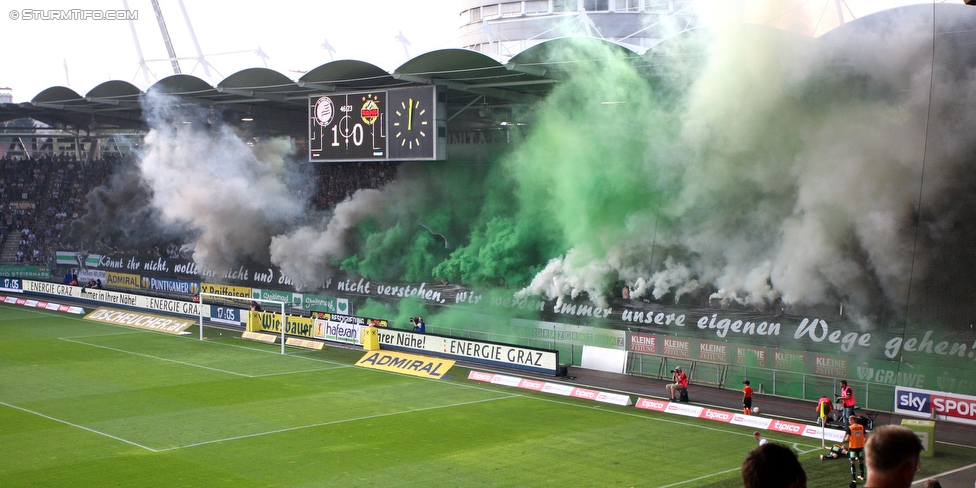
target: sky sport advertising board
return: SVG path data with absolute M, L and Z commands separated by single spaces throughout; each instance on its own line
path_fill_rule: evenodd
M 976 396 L 957 394 L 899 386 L 895 388 L 895 413 L 918 417 L 976 425 Z

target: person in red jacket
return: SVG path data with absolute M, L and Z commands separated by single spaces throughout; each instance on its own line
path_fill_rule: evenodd
M 745 415 L 752 415 L 752 398 L 754 392 L 750 385 L 750 380 L 746 380 L 742 382 L 745 385 L 743 389 L 743 396 L 742 401 L 743 411 Z
M 830 398 L 826 395 L 824 395 L 819 398 L 816 410 L 818 418 L 818 424 L 822 426 L 826 426 L 826 424 L 829 419 L 832 409 L 832 404 Z
M 841 402 L 843 407 L 842 416 L 845 429 L 849 427 L 848 419 L 852 416 L 854 416 L 854 411 L 856 404 L 854 393 L 852 388 L 848 384 L 846 380 L 841 380 L 840 384 L 841 386 L 841 395 L 837 396 L 837 401 Z
M 685 390 L 688 385 L 688 379 L 686 374 L 682 370 L 680 366 L 676 366 L 672 372 L 672 383 L 666 385 L 666 388 L 669 393 L 671 402 L 677 401 L 677 396 L 681 390 Z

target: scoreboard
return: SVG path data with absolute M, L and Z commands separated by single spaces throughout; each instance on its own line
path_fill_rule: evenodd
M 309 162 L 318 162 L 410 160 L 445 160 L 446 144 L 445 93 L 436 86 L 420 86 L 407 88 L 315 95 L 309 97 Z

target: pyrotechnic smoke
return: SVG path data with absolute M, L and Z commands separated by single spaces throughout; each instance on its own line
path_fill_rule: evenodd
M 642 67 L 598 42 L 579 42 L 556 56 L 573 68 L 548 96 L 520 118 L 528 127 L 506 126 L 518 143 L 486 164 L 470 164 L 458 158 L 442 163 L 403 163 L 396 181 L 382 189 L 358 191 L 315 225 L 294 227 L 303 204 L 286 182 L 290 142 L 276 141 L 253 151 L 225 127 L 203 132 L 178 123 L 184 115 L 171 103 L 147 104 L 152 132 L 139 167 L 162 219 L 189 228 L 198 265 L 225 270 L 246 259 L 269 259 L 301 287 L 314 288 L 339 270 L 372 279 L 415 281 L 438 280 L 518 290 L 518 296 L 540 295 L 550 299 L 606 301 L 611 290 L 626 282 L 633 297 L 697 304 L 710 300 L 759 308 L 845 304 L 845 310 L 866 314 L 906 307 L 910 285 L 938 266 L 951 267 L 950 277 L 973 267 L 972 259 L 943 249 L 976 235 L 966 218 L 976 206 L 969 162 L 974 145 L 973 102 L 928 99 L 933 79 L 946 91 L 971 85 L 971 72 L 932 65 L 931 22 L 915 8 L 873 23 L 865 19 L 815 40 L 756 25 L 728 24 L 684 34 L 655 47 Z M 925 146 L 929 110 L 943 120 L 935 158 Z M 918 290 L 934 296 L 939 287 Z
M 193 260 L 202 268 L 222 272 L 248 261 L 267 262 L 271 237 L 293 225 L 305 208 L 300 188 L 287 178 L 295 171 L 289 158 L 296 148 L 290 139 L 272 139 L 250 147 L 227 126 L 220 124 L 211 127 L 198 123 L 208 116 L 201 108 L 178 104 L 162 95 L 149 94 L 143 109 L 151 129 L 146 138 L 146 147 L 138 163 L 142 177 L 152 189 L 152 203 L 165 223 L 176 223 L 187 228 L 192 236 L 189 246 L 193 252 Z
M 86 196 L 85 214 L 71 223 L 66 240 L 90 249 L 95 245 L 102 244 L 121 249 L 139 249 L 177 241 L 185 234 L 185 230 L 162 225 L 158 213 L 150 203 L 152 194 L 150 189 L 142 179 L 137 165 L 128 158 L 117 163 L 108 182 L 93 189 Z
M 580 59 L 579 68 L 534 109 L 531 128 L 523 141 L 480 176 L 457 177 L 464 171 L 448 165 L 431 167 L 421 192 L 397 191 L 397 197 L 382 203 L 380 196 L 362 192 L 338 210 L 327 232 L 304 230 L 328 243 L 315 264 L 318 274 L 335 265 L 377 278 L 384 270 L 363 265 L 382 262 L 403 271 L 407 262 L 429 263 L 440 241 L 414 222 L 419 219 L 459 246 L 430 270 L 433 277 L 463 283 L 516 286 L 520 296 L 536 294 L 549 298 L 603 301 L 616 281 L 631 284 L 632 296 L 679 301 L 687 296 L 760 307 L 846 303 L 848 311 L 872 312 L 906 305 L 914 248 L 928 102 L 931 37 L 924 16 L 907 15 L 845 31 L 817 40 L 768 28 L 738 24 L 719 25 L 691 44 L 704 47 L 699 66 L 687 62 L 651 81 L 613 51 L 581 43 L 559 57 Z M 299 263 L 293 253 L 273 252 L 279 264 Z M 466 188 L 461 199 L 446 198 L 445 188 Z M 415 267 L 412 279 L 423 279 L 424 266 Z M 397 185 L 411 184 L 406 174 Z M 660 51 L 681 45 L 678 39 Z
M 931 50 L 931 34 L 925 36 L 925 22 L 914 20 L 860 33 L 856 39 L 839 35 L 814 44 L 812 40 L 741 24 L 717 26 L 705 65 L 671 116 L 680 127 L 664 158 L 647 156 L 642 164 L 655 169 L 647 173 L 632 170 L 632 176 L 646 185 L 660 180 L 647 177 L 665 167 L 680 174 L 669 198 L 658 208 L 646 201 L 636 201 L 627 217 L 658 210 L 662 222 L 652 244 L 663 263 L 644 260 L 647 269 L 657 270 L 649 278 L 655 300 L 672 292 L 676 298 L 707 283 L 714 290 L 711 299 L 763 306 L 780 301 L 789 306 L 844 302 L 865 313 L 882 302 L 888 307 L 906 304 L 914 238 L 913 214 L 918 206 L 929 84 L 926 50 Z M 592 239 L 576 236 L 573 251 L 552 261 L 525 291 L 553 297 L 606 288 L 604 284 L 587 277 L 601 259 L 610 265 L 602 279 L 618 276 L 630 282 L 644 284 L 611 264 L 608 253 L 597 253 L 584 266 L 570 265 L 579 249 L 593 250 Z M 642 229 L 627 229 L 615 242 L 652 242 Z M 616 157 L 589 158 L 613 172 Z M 578 206 L 591 209 L 595 202 L 584 194 Z M 597 125 L 585 125 L 579 135 L 593 131 L 602 136 Z M 557 90 L 549 101 L 555 108 L 562 93 Z M 647 109 L 639 113 L 652 118 L 661 116 Z M 643 286 L 637 286 L 632 296 L 642 296 Z M 565 158 L 552 161 L 565 169 Z

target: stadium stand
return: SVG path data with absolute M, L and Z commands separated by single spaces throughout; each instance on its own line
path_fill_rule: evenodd
M 88 194 L 94 189 L 109 182 L 113 171 L 127 156 L 116 154 L 104 154 L 100 160 L 81 161 L 72 156 L 45 154 L 32 159 L 0 158 L 0 264 L 15 265 L 51 265 L 56 250 L 79 250 L 83 247 L 93 251 L 123 251 L 114 243 L 108 242 L 101 236 L 96 236 L 92 242 L 69 242 L 66 238 L 71 222 L 85 215 Z M 316 164 L 309 168 L 317 182 L 309 198 L 308 206 L 310 210 L 329 210 L 362 188 L 378 188 L 391 182 L 396 178 L 399 162 L 382 163 L 349 163 L 322 165 Z M 161 243 L 150 249 L 125 249 L 135 254 L 149 254 L 174 258 L 180 256 L 181 243 Z

